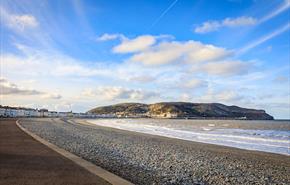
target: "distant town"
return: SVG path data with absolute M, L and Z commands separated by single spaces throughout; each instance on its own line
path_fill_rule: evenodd
M 76 113 L 71 111 L 67 112 L 64 112 L 50 111 L 47 109 L 37 109 L 21 107 L 17 107 L 5 106 L 0 105 L 0 117 L 12 118 L 17 117 L 65 117 L 84 118 L 113 118 L 117 116 L 113 114 L 101 114 L 83 113 Z

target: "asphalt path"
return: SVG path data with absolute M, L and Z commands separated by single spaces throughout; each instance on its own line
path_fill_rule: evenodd
M 16 119 L 0 119 L 0 185 L 10 185 L 14 184 L 29 185 L 40 185 L 44 184 L 65 185 L 107 185 L 110 183 L 95 175 L 54 151 L 34 139 L 25 133 L 16 126 Z

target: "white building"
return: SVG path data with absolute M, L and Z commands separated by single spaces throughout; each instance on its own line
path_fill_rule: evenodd
M 6 108 L 2 107 L 0 107 L 0 117 L 6 117 Z
M 40 117 L 48 117 L 48 110 L 46 109 L 41 109 L 39 110 L 40 114 Z
M 68 117 L 69 116 L 69 112 L 58 112 L 58 117 Z
M 43 109 L 37 110 L 39 109 L 25 108 L 17 107 L 1 106 L 0 104 L 0 117 L 80 117 L 78 118 L 84 117 L 82 118 L 89 117 L 93 118 L 96 117 L 104 117 L 102 118 L 109 117 L 115 117 L 115 115 L 98 115 L 83 113 L 73 113 L 72 111 L 68 112 L 64 112 L 48 111 L 47 109 Z
M 25 117 L 36 117 L 40 114 L 38 114 L 38 110 L 34 109 L 27 108 L 25 109 L 24 110 Z
M 58 112 L 54 111 L 49 111 L 48 113 L 48 117 L 57 117 L 58 116 Z

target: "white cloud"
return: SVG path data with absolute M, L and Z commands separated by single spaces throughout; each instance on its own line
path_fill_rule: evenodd
M 44 93 L 36 90 L 30 89 L 24 89 L 26 88 L 19 87 L 15 84 L 10 82 L 6 79 L 1 77 L 0 80 L 0 95 L 39 95 Z
M 179 100 L 180 101 L 187 102 L 191 102 L 191 98 L 189 94 L 185 93 L 184 93 L 180 95 Z
M 107 73 L 101 69 L 99 69 L 96 67 L 91 68 L 87 66 L 83 66 L 77 63 L 73 62 L 68 62 L 66 63 L 57 63 L 57 64 L 54 70 L 51 71 L 51 74 L 57 76 L 80 76 L 84 77 L 95 76 L 99 76 L 104 75 Z
M 206 33 L 214 31 L 217 31 L 221 26 L 221 24 L 217 21 L 206 21 L 208 22 L 204 22 L 201 26 L 196 27 L 194 30 L 195 33 Z
M 29 88 L 21 87 L 7 80 L 6 78 L 0 77 L 0 95 L 16 95 L 20 96 L 33 95 L 41 95 L 42 98 L 49 99 L 61 99 L 62 97 L 60 94 L 54 93 L 45 92 Z
M 244 26 L 251 25 L 255 25 L 257 21 L 255 18 L 251 17 L 247 17 L 243 16 L 244 17 L 232 18 L 227 18 L 224 20 L 223 20 L 222 24 L 223 26 L 232 27 Z
M 44 94 L 40 94 L 38 100 L 32 100 L 32 98 L 22 98 L 16 95 L 4 101 L 10 103 L 22 102 L 22 104 L 26 104 L 30 101 L 36 102 L 37 105 L 50 104 L 55 104 L 56 100 L 60 100 L 73 103 L 81 108 L 78 110 L 85 110 L 92 106 L 99 104 L 105 105 L 109 103 L 114 103 L 130 101 L 147 102 L 174 100 L 172 101 L 180 100 L 180 95 L 188 92 L 194 89 L 195 96 L 205 90 L 208 84 L 203 77 L 209 78 L 213 75 L 222 79 L 227 75 L 232 75 L 241 74 L 240 70 L 224 69 L 218 69 L 219 72 L 213 72 L 217 67 L 203 67 L 215 62 L 220 64 L 232 56 L 232 51 L 212 45 L 205 44 L 191 40 L 182 42 L 173 40 L 167 36 L 154 36 L 157 40 L 155 44 L 144 50 L 138 51 L 129 55 L 128 59 L 123 62 L 111 64 L 104 62 L 80 61 L 57 52 L 50 53 L 30 48 L 20 47 L 24 55 L 20 56 L 9 54 L 1 54 L 1 75 L 22 83 L 26 80 L 37 80 L 37 82 L 25 85 L 40 90 Z M 190 70 L 194 65 L 199 69 L 194 72 L 194 76 L 190 75 Z M 137 61 L 132 61 L 133 57 L 143 55 L 144 59 Z M 45 89 L 55 89 L 56 92 L 61 92 L 62 96 L 57 93 L 48 91 Z M 150 58 L 151 53 L 155 56 Z M 146 68 L 143 64 L 148 65 Z M 180 85 L 182 80 L 183 86 Z M 161 65 L 156 67 L 153 65 Z M 195 79 L 198 76 L 199 80 Z M 234 71 L 238 73 L 232 73 Z
M 286 76 L 280 75 L 276 77 L 273 81 L 276 83 L 284 84 L 288 82 L 289 82 L 290 78 Z
M 146 75 L 140 75 L 138 76 L 132 76 L 129 80 L 129 81 L 136 82 L 145 83 L 152 82 L 157 79 L 152 76 Z
M 192 89 L 197 88 L 206 87 L 207 85 L 207 81 L 199 79 L 192 79 L 190 80 L 182 83 L 182 87 L 190 88 L 194 88 Z
M 98 97 L 102 99 L 105 99 L 109 101 L 118 100 L 128 100 L 126 101 L 135 100 L 146 100 L 154 97 L 158 97 L 159 95 L 158 93 L 154 92 L 142 91 L 144 90 L 138 89 L 130 89 L 122 87 L 112 86 L 102 86 L 104 87 L 99 87 L 93 90 L 94 89 L 88 88 L 90 89 L 86 89 L 82 92 L 82 96 L 91 97 Z
M 57 100 L 62 98 L 63 97 L 59 94 L 55 93 L 46 93 L 48 94 L 44 94 L 42 97 L 42 98 L 49 99 L 57 99 Z
M 35 17 L 31 15 L 13 15 L 11 18 L 11 24 L 14 26 L 19 27 L 23 29 L 27 28 L 25 27 L 29 27 L 33 28 L 38 26 L 38 23 Z
M 200 62 L 213 61 L 223 59 L 226 57 L 227 57 L 232 54 L 232 52 L 223 48 L 214 46 L 212 45 L 203 44 L 199 42 L 190 42 L 189 40 L 189 42 L 192 47 L 193 48 L 189 51 L 188 56 L 189 62 Z
M 220 91 L 216 92 L 210 91 L 206 94 L 197 99 L 202 102 L 207 102 L 224 103 L 228 104 L 233 103 L 237 103 L 239 101 L 243 100 L 243 96 L 240 95 L 236 92 L 232 90 L 222 90 L 224 91 Z
M 152 82 L 157 79 L 157 76 L 164 73 L 170 73 L 176 70 L 172 67 L 159 69 L 145 68 L 142 65 L 134 63 L 129 63 L 109 64 L 106 62 L 86 62 L 73 59 L 71 57 L 56 53 L 45 53 L 41 51 L 35 50 L 34 51 L 26 53 L 26 56 L 10 55 L 12 54 L 1 55 L 1 70 L 0 68 L 1 75 L 14 79 L 14 77 L 21 76 L 22 79 L 16 79 L 22 81 L 33 80 L 33 81 L 37 80 L 37 84 L 25 84 L 30 86 L 40 84 L 44 80 L 48 81 L 55 80 L 59 83 L 62 83 L 73 80 L 81 81 L 86 80 L 91 82 L 97 82 L 105 84 L 108 82 L 121 83 L 136 82 L 135 84 L 143 83 L 143 84 Z M 94 80 L 91 79 L 98 79 Z
M 290 8 L 290 0 L 284 0 L 279 6 L 272 11 L 267 14 L 259 19 L 254 18 L 252 17 L 244 16 L 236 18 L 227 18 L 221 21 L 207 21 L 203 23 L 202 24 L 202 25 L 196 27 L 194 30 L 195 33 L 206 33 L 216 31 L 223 27 L 232 27 L 249 26 L 253 25 L 260 24 L 269 20 L 275 17 L 281 13 L 285 11 Z
M 184 53 L 186 52 L 184 47 L 180 46 L 180 44 L 176 43 L 161 43 L 160 45 L 156 46 L 155 46 L 151 49 L 149 49 L 146 51 L 138 53 L 132 56 L 130 59 L 131 62 L 139 62 L 144 64 L 145 65 L 152 65 L 152 66 L 156 65 L 160 65 L 165 64 L 172 63 L 181 58 Z
M 8 27 L 17 31 L 22 31 L 29 28 L 36 28 L 38 25 L 39 24 L 37 20 L 33 15 L 27 14 L 18 15 L 16 14 L 12 14 L 8 12 L 2 7 L 0 7 L 0 11 L 1 19 Z
M 107 62 L 89 61 L 81 61 L 57 52 L 50 53 L 30 48 L 20 47 L 24 55 L 20 56 L 9 54 L 1 54 L 1 75 L 18 82 L 23 82 L 26 80 L 38 80 L 33 84 L 24 84 L 42 91 L 37 101 L 32 98 L 21 98 L 21 96 L 13 96 L 13 98 L 6 99 L 4 103 L 14 103 L 21 102 L 26 105 L 30 101 L 36 102 L 36 105 L 49 105 L 50 107 L 56 103 L 55 99 L 60 101 L 69 102 L 81 108 L 78 110 L 85 110 L 96 105 L 132 101 L 145 102 L 187 100 L 185 99 L 198 101 L 201 99 L 194 99 L 204 92 L 210 84 L 211 77 L 223 81 L 228 82 L 229 78 L 223 78 L 232 75 L 238 75 L 246 73 L 251 69 L 244 66 L 245 61 L 229 61 L 232 55 L 232 51 L 216 46 L 190 40 L 186 41 L 176 41 L 168 36 L 151 36 L 156 39 L 155 43 L 143 50 L 139 50 L 127 55 L 128 59 L 122 62 L 112 64 Z M 64 97 L 54 92 L 49 92 L 44 89 L 55 89 L 56 92 L 60 92 Z M 184 95 L 189 92 L 194 93 L 192 97 Z M 239 76 L 240 81 L 246 78 L 244 76 Z M 193 66 L 196 70 L 194 72 L 190 70 Z M 136 60 L 137 56 L 144 57 Z M 222 99 L 222 96 L 216 96 L 217 98 Z
M 107 75 L 107 73 L 110 73 L 109 70 L 101 66 L 96 65 L 91 63 L 86 65 L 82 64 L 78 61 L 75 60 L 70 57 L 64 55 L 52 53 L 45 53 L 37 51 L 31 52 L 33 53 L 28 53 L 26 57 L 13 55 L 1 55 L 1 74 L 7 76 L 8 74 L 13 75 L 21 74 L 23 75 L 40 77 L 41 76 L 53 76 L 57 77 L 57 76 L 61 77 L 66 76 L 77 76 L 81 77 L 98 76 Z
M 231 61 L 230 61 L 224 61 L 220 62 L 216 62 L 208 63 L 200 67 L 192 69 L 195 71 L 203 71 L 211 75 L 228 76 L 237 75 L 241 75 L 249 73 L 250 70 L 254 67 L 254 63 L 252 62 Z
M 144 51 L 140 51 L 131 55 L 128 60 L 129 62 L 108 65 L 106 62 L 85 62 L 77 60 L 65 55 L 57 53 L 49 53 L 36 50 L 24 49 L 23 51 L 26 56 L 6 55 L 1 55 L 1 74 L 8 77 L 12 77 L 14 75 L 20 75 L 25 76 L 30 79 L 34 77 L 54 77 L 58 78 L 63 77 L 97 77 L 126 81 L 132 81 L 144 83 L 149 83 L 157 79 L 157 76 L 164 75 L 168 73 L 177 73 L 184 72 L 194 66 L 199 67 L 199 63 L 222 61 L 231 56 L 232 52 L 226 49 L 190 40 L 186 42 L 170 41 L 162 41 L 150 47 Z M 143 64 L 151 66 L 166 64 L 176 64 L 174 65 L 169 65 L 158 68 L 144 68 Z M 205 70 L 201 68 L 195 71 L 204 72 Z
M 110 34 L 106 33 L 102 35 L 97 38 L 97 41 L 106 41 L 118 39 L 126 39 L 126 37 L 124 35 L 120 34 Z
M 196 27 L 194 31 L 197 33 L 206 33 L 216 31 L 221 28 L 224 27 L 236 27 L 245 26 L 254 25 L 258 22 L 257 21 L 256 19 L 252 17 L 242 16 L 243 17 L 233 18 L 227 18 L 221 21 L 209 21 L 205 22 L 201 25 Z
M 70 111 L 72 110 L 72 106 L 75 105 L 71 103 L 66 101 L 62 101 L 56 104 L 54 104 L 53 109 L 53 110 L 60 111 Z M 47 105 L 46 108 L 48 107 Z
M 214 96 L 215 100 L 215 101 L 224 102 L 230 102 L 237 101 L 242 99 L 242 96 L 236 93 L 235 91 L 230 90 L 228 91 L 223 91 L 219 93 Z
M 143 35 L 138 37 L 137 37 L 133 39 L 126 39 L 122 40 L 121 44 L 116 46 L 113 48 L 113 52 L 118 53 L 132 53 L 144 50 L 148 48 L 156 42 L 156 38 L 154 36 L 148 35 Z
M 179 42 L 175 41 L 167 42 L 162 42 L 149 48 L 146 50 L 133 55 L 130 59 L 131 62 L 140 62 L 146 65 L 158 65 L 167 64 L 175 62 L 183 62 L 192 63 L 210 61 L 221 59 L 230 55 L 231 55 L 231 51 L 211 45 L 207 45 L 200 42 L 190 40 L 186 42 Z

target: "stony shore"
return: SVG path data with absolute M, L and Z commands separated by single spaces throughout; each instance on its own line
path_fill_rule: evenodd
M 253 151 L 244 150 L 181 140 L 132 132 L 104 127 L 65 122 L 57 119 L 25 119 L 20 122 L 24 127 L 52 143 L 53 143 L 122 177 L 136 184 L 262 184 L 290 184 L 290 157 L 282 155 Z

